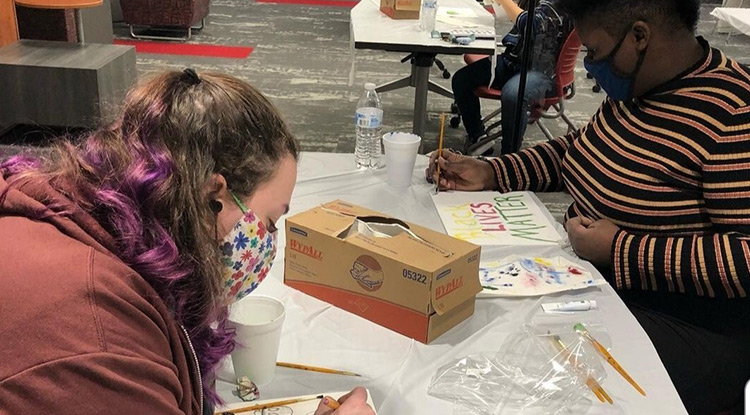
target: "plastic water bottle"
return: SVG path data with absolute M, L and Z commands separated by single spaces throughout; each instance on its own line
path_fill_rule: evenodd
M 420 29 L 429 33 L 435 30 L 436 17 L 437 11 L 437 0 L 422 0 L 421 10 L 420 15 Z
M 356 141 L 355 148 L 355 156 L 356 166 L 358 169 L 379 168 L 382 152 L 382 148 L 381 135 L 383 116 L 382 104 L 375 90 L 376 86 L 372 83 L 366 83 L 364 86 L 365 91 L 358 103 L 355 116 Z

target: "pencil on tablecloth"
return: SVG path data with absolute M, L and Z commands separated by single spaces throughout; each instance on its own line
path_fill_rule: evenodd
M 602 344 L 592 337 L 583 324 L 579 323 L 574 326 L 574 330 L 579 333 L 590 342 L 601 356 L 605 358 L 610 365 L 643 396 L 647 396 L 645 392 L 638 384 L 618 362 L 614 358 L 606 349 Z
M 341 405 L 337 400 L 329 396 L 326 396 L 322 399 L 325 401 L 325 405 L 329 408 L 334 410 L 338 409 Z
M 245 412 L 263 410 L 276 407 L 289 405 L 301 402 L 323 399 L 323 395 L 317 395 L 319 396 L 304 398 L 299 398 L 282 400 L 263 404 L 257 404 L 239 408 L 223 411 L 217 411 L 213 414 L 218 415 L 231 415 Z
M 445 113 L 441 113 L 441 117 L 440 132 L 439 139 L 438 154 L 438 158 L 442 157 L 443 143 L 444 135 L 445 117 Z M 435 192 L 438 193 L 440 184 L 440 165 L 438 162 L 437 169 L 437 180 Z
M 277 362 L 276 366 L 296 369 L 312 371 L 324 373 L 361 377 L 361 375 L 352 372 L 339 370 L 320 367 L 304 365 L 292 363 L 282 362 Z

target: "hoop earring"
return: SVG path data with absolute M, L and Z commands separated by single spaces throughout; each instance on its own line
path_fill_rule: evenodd
M 210 209 L 216 214 L 217 214 L 223 210 L 223 204 L 221 201 L 217 200 L 210 200 L 209 203 Z

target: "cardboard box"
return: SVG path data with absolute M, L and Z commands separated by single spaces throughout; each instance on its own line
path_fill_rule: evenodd
M 380 0 L 380 11 L 394 19 L 419 19 L 420 16 L 421 0 Z
M 473 314 L 476 294 L 482 290 L 478 277 L 480 247 L 422 227 L 383 216 L 379 213 L 338 200 L 293 216 L 286 220 L 285 284 L 421 342 L 428 343 Z

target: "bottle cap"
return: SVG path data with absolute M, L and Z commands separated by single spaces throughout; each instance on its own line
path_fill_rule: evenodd
M 364 84 L 365 91 L 366 90 L 374 90 L 376 89 L 376 85 L 373 83 L 368 83 L 370 82 Z

